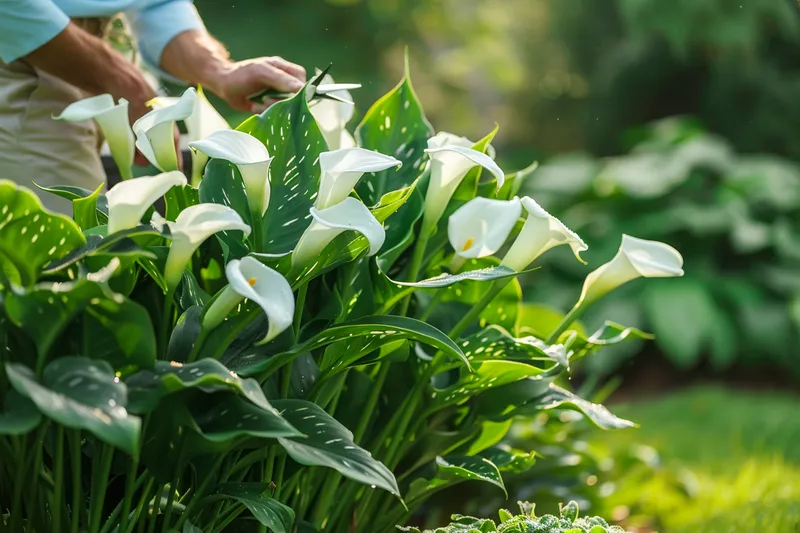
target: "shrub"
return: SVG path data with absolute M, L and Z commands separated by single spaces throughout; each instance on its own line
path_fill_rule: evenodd
M 577 410 L 608 430 L 632 425 L 565 389 L 570 362 L 641 332 L 609 323 L 589 338 L 571 327 L 574 318 L 605 293 L 635 277 L 682 275 L 680 254 L 664 244 L 625 237 L 617 257 L 588 276 L 581 299 L 567 318 L 544 339 L 521 334 L 521 289 L 515 277 L 548 248 L 568 243 L 577 256 L 585 247 L 581 239 L 530 199 L 514 197 L 527 172 L 506 176 L 489 155 L 494 131 L 476 144 L 449 134 L 433 134 L 407 76 L 369 110 L 356 131 L 359 148 L 344 129 L 350 106 L 343 86 L 324 85 L 322 73 L 302 90 L 231 130 L 219 130 L 191 145 L 210 159 L 196 188 L 178 171 L 172 138 L 173 125 L 208 106 L 201 94 L 189 89 L 178 101 L 163 103 L 128 129 L 124 103 L 102 96 L 73 104 L 59 118 L 76 121 L 98 116 L 122 176 L 129 176 L 134 143 L 163 173 L 124 180 L 105 194 L 64 186 L 48 190 L 73 201 L 73 218 L 46 212 L 32 191 L 0 181 L 0 262 L 2 275 L 2 381 L 0 501 L 12 531 L 185 531 L 242 531 L 246 509 L 263 531 L 390 531 L 433 494 L 468 480 L 484 481 L 504 491 L 503 475 L 524 471 L 534 462 L 533 452 L 498 446 L 511 422 L 557 408 Z M 524 206 L 526 219 L 503 261 L 493 257 L 516 230 Z M 163 197 L 162 214 L 150 207 Z

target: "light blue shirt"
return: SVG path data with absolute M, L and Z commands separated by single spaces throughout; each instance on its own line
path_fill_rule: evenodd
M 191 0 L 0 0 L 0 57 L 5 63 L 9 63 L 32 52 L 58 35 L 68 24 L 71 17 L 109 17 L 124 12 L 136 37 L 142 58 L 151 66 L 158 67 L 163 50 L 175 36 L 185 31 L 204 29 L 204 25 Z

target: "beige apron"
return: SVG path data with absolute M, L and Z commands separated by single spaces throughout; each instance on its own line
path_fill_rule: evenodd
M 57 185 L 70 185 L 92 190 L 105 183 L 106 178 L 98 150 L 102 143 L 102 136 L 93 121 L 77 123 L 53 120 L 68 105 L 87 96 L 83 91 L 51 75 L 34 68 L 20 60 L 7 64 L 0 61 L 0 179 L 8 179 L 37 191 L 47 209 L 71 214 L 71 202 L 36 189 L 33 182 L 45 187 Z M 74 21 L 84 29 L 97 36 L 103 36 L 108 26 L 108 21 L 99 19 L 80 19 Z

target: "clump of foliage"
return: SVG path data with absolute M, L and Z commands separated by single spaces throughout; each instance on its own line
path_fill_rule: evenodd
M 435 529 L 426 533 L 576 533 L 626 533 L 620 526 L 609 526 L 604 519 L 597 517 L 578 517 L 579 513 L 578 504 L 573 501 L 561 507 L 559 516 L 551 515 L 535 516 L 533 504 L 519 502 L 521 514 L 515 516 L 507 510 L 500 510 L 500 524 L 495 523 L 492 519 L 482 519 L 458 515 L 452 517 L 453 522 L 447 526 Z M 414 533 L 422 533 L 419 529 L 412 527 L 400 527 L 399 530 Z
M 526 186 L 548 205 L 562 213 L 564 221 L 585 236 L 592 246 L 589 257 L 602 257 L 613 253 L 602 237 L 610 232 L 636 231 L 640 235 L 677 244 L 693 265 L 684 278 L 665 285 L 657 280 L 641 290 L 620 290 L 595 308 L 598 316 L 610 317 L 654 332 L 659 349 L 677 366 L 687 370 L 707 361 L 714 370 L 723 370 L 738 362 L 753 365 L 766 362 L 800 372 L 794 348 L 800 340 L 800 284 L 795 270 L 800 253 L 800 166 L 775 156 L 737 154 L 726 141 L 705 132 L 694 120 L 674 117 L 637 130 L 638 143 L 628 155 L 603 159 L 574 154 L 554 158 L 534 174 Z M 568 298 L 568 286 L 581 276 L 568 262 L 555 260 L 541 275 L 548 281 L 538 283 L 533 299 L 551 303 L 561 296 Z M 628 344 L 626 353 L 610 351 L 587 362 L 591 370 L 607 374 L 636 346 Z
M 103 129 L 123 181 L 104 193 L 65 186 L 47 190 L 73 202 L 73 218 L 47 212 L 31 191 L 0 180 L 0 358 L 0 472 L 0 509 L 11 532 L 239 532 L 254 522 L 270 532 L 389 532 L 436 493 L 466 481 L 482 481 L 505 493 L 503 477 L 527 470 L 535 461 L 534 452 L 499 445 L 513 422 L 555 409 L 573 409 L 607 430 L 633 425 L 567 390 L 570 364 L 609 345 L 644 334 L 610 322 L 588 337 L 573 326 L 576 318 L 618 286 L 640 277 L 675 277 L 683 274 L 681 254 L 665 244 L 624 236 L 617 257 L 588 274 L 581 297 L 559 324 L 539 337 L 525 332 L 518 276 L 551 247 L 568 244 L 578 259 L 586 244 L 529 197 L 515 197 L 530 169 L 506 176 L 491 156 L 494 132 L 477 142 L 431 129 L 408 77 L 371 107 L 352 136 L 344 127 L 353 114 L 347 85 L 326 83 L 322 72 L 302 90 L 231 130 L 221 129 L 192 141 L 196 174 L 191 181 L 180 172 L 172 138 L 176 120 L 186 121 L 189 132 L 212 113 L 201 93 L 189 88 L 180 99 L 155 102 L 156 109 L 129 126 L 126 102 L 103 95 L 72 104 L 57 118 L 78 121 L 94 117 Z M 134 144 L 162 174 L 132 178 Z M 163 197 L 163 214 L 151 207 Z

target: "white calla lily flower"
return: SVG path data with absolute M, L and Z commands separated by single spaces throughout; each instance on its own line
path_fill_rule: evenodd
M 458 257 L 465 259 L 480 258 L 494 254 L 502 247 L 520 216 L 522 208 L 518 197 L 508 201 L 477 197 L 461 207 L 451 215 L 448 221 L 448 235 L 450 243 Z
M 290 284 L 280 273 L 264 265 L 253 257 L 245 257 L 240 260 L 231 260 L 226 267 L 226 274 L 229 284 L 214 301 L 203 316 L 202 325 L 205 330 L 216 328 L 234 308 L 245 298 L 257 303 L 264 311 L 268 319 L 268 331 L 261 343 L 268 342 L 292 325 L 295 306 L 293 294 Z
M 316 91 L 322 93 L 327 93 L 345 100 L 349 103 L 328 99 L 318 99 L 310 107 L 310 111 L 327 143 L 329 150 L 337 150 L 341 148 L 348 148 L 356 146 L 355 140 L 346 129 L 347 123 L 352 119 L 354 112 L 354 104 L 350 93 L 347 89 L 361 86 L 357 84 L 334 84 L 330 75 L 326 75 Z
M 576 306 L 585 306 L 594 302 L 615 288 L 639 277 L 654 278 L 683 276 L 683 259 L 680 253 L 674 248 L 661 242 L 636 238 L 623 234 L 619 250 L 613 259 L 589 274 L 585 280 L 580 298 Z
M 108 206 L 108 234 L 110 234 L 137 226 L 146 211 L 161 197 L 174 186 L 186 186 L 188 180 L 180 171 L 172 171 L 152 176 L 146 176 L 135 178 L 120 182 L 110 189 L 106 195 Z
M 122 179 L 126 180 L 132 177 L 132 168 L 135 152 L 135 138 L 129 122 L 128 109 L 129 105 L 127 100 L 121 98 L 115 106 L 113 97 L 108 94 L 102 94 L 75 102 L 66 107 L 62 113 L 53 119 L 74 122 L 80 122 L 92 119 L 98 124 L 107 142 L 112 156 L 118 168 Z
M 263 143 L 249 134 L 234 130 L 218 130 L 202 140 L 196 141 L 189 144 L 193 151 L 199 151 L 212 158 L 227 160 L 236 166 L 241 174 L 247 195 L 248 205 L 251 211 L 261 216 L 265 213 L 269 204 L 270 191 L 269 180 L 269 169 L 272 159 Z
M 173 291 L 180 281 L 185 267 L 198 247 L 209 237 L 221 231 L 231 231 L 236 230 L 244 232 L 245 236 L 250 234 L 251 228 L 245 223 L 237 212 L 229 207 L 223 205 L 210 203 L 202 203 L 185 208 L 178 216 L 175 222 L 164 221 L 156 212 L 151 222 L 155 225 L 165 224 L 169 228 L 172 240 L 167 259 L 165 270 L 165 280 L 169 289 Z
M 525 223 L 520 233 L 500 264 L 521 272 L 543 253 L 556 246 L 565 244 L 570 246 L 579 261 L 584 262 L 580 256 L 580 252 L 589 248 L 580 237 L 555 217 L 551 215 L 530 197 L 522 197 L 521 202 L 528 215 Z
M 385 238 L 385 231 L 382 225 L 362 202 L 353 197 L 349 197 L 334 206 L 319 210 L 311 207 L 312 222 L 301 237 L 292 255 L 292 265 L 303 265 L 313 262 L 332 240 L 344 231 L 351 230 L 361 233 L 368 241 L 370 245 L 368 255 L 375 255 L 383 245 Z
M 321 179 L 319 192 L 314 206 L 320 210 L 336 205 L 348 197 L 363 174 L 367 172 L 378 172 L 394 167 L 399 167 L 403 164 L 393 157 L 361 148 L 347 148 L 321 153 L 319 159 L 321 171 Z
M 471 169 L 477 166 L 482 166 L 491 172 L 497 179 L 498 188 L 502 186 L 504 179 L 504 173 L 500 168 L 488 155 L 464 146 L 464 141 L 457 141 L 461 144 L 454 144 L 442 145 L 443 142 L 453 142 L 455 137 L 450 134 L 440 134 L 428 140 L 428 147 L 425 151 L 430 157 L 431 170 L 429 186 L 426 195 L 424 209 L 424 217 L 425 223 L 429 228 L 436 224 L 444 212 L 452 196 L 462 181 Z
M 189 88 L 184 93 L 174 104 L 153 109 L 133 123 L 133 131 L 136 136 L 136 146 L 149 162 L 163 171 L 177 170 L 178 162 L 174 136 L 174 128 L 177 121 L 185 120 L 193 114 L 197 94 L 195 88 Z
M 184 120 L 187 132 L 186 140 L 190 143 L 204 139 L 216 131 L 232 129 L 229 124 L 207 99 L 202 88 L 198 87 L 192 114 Z M 191 183 L 196 186 L 200 182 L 206 164 L 209 158 L 206 154 L 196 150 L 192 150 L 192 170 Z M 180 100 L 176 97 L 156 97 L 147 103 L 154 108 L 161 108 L 173 105 Z

